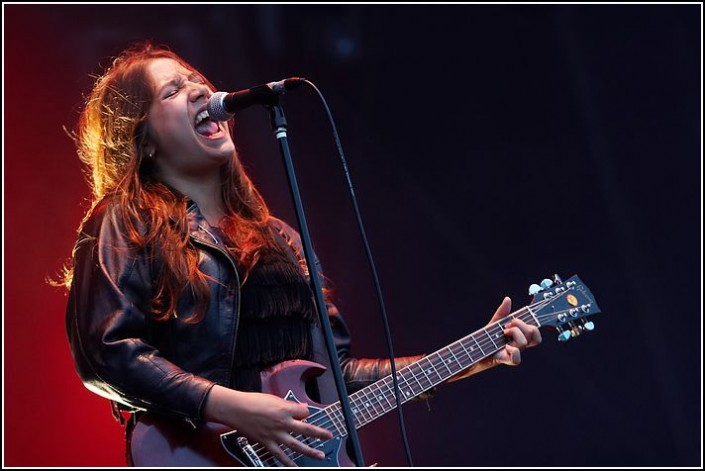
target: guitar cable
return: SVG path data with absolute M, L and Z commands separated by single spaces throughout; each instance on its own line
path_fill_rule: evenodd
M 375 266 L 362 220 L 351 179 L 349 173 L 347 164 L 334 120 L 328 105 L 321 91 L 310 81 L 306 79 L 300 79 L 305 83 L 315 90 L 319 97 L 325 109 L 332 129 L 333 135 L 346 179 L 351 200 L 359 229 L 372 275 L 376 291 L 383 323 L 388 352 L 389 352 L 393 383 L 400 430 L 407 462 L 409 467 L 414 467 L 405 426 L 401 400 L 401 393 L 399 387 L 393 347 L 389 324 L 378 275 Z

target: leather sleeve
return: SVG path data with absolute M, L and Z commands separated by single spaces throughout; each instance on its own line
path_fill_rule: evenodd
M 150 315 L 145 311 L 150 302 L 152 282 L 149 264 L 145 256 L 129 244 L 115 207 L 106 207 L 105 203 L 101 203 L 82 227 L 81 234 L 74 250 L 74 274 L 71 286 L 66 316 L 67 333 L 76 369 L 85 386 L 101 396 L 136 409 L 148 409 L 169 417 L 200 421 L 200 411 L 207 394 L 214 383 L 185 371 L 166 359 L 149 343 L 153 326 Z

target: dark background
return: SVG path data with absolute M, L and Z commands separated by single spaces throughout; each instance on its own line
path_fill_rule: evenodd
M 579 274 L 601 305 L 594 332 L 559 345 L 553 332 L 545 329 L 543 345 L 525 352 L 520 368 L 501 367 L 439 389 L 428 411 L 423 402 L 403 407 L 415 464 L 433 466 L 701 466 L 702 293 L 701 4 L 682 5 L 308 6 L 4 5 L 4 254 L 4 463 L 10 466 L 124 466 L 122 430 L 111 416 L 108 403 L 84 388 L 74 371 L 64 330 L 65 293 L 44 283 L 69 256 L 89 195 L 73 145 L 61 126 L 72 128 L 93 74 L 102 72 L 109 58 L 135 40 L 150 39 L 171 46 L 223 90 L 236 90 L 291 76 L 308 77 L 323 90 L 336 119 L 383 286 L 397 354 L 430 352 L 484 325 L 504 295 L 513 297 L 515 309 L 527 303 L 526 288 L 546 276 Z M 373 290 L 329 127 L 315 93 L 307 88 L 283 96 L 292 149 L 316 249 L 336 287 L 338 302 L 354 334 L 357 356 L 384 356 L 385 344 Z M 264 108 L 250 108 L 239 115 L 236 134 L 242 158 L 276 214 L 295 225 L 282 165 Z M 405 465 L 395 415 L 391 414 L 361 431 L 365 461 L 390 466 Z

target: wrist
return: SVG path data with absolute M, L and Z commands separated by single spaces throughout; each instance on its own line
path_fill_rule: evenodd
M 204 418 L 209 421 L 224 423 L 223 418 L 237 416 L 240 407 L 242 403 L 242 397 L 245 393 L 224 387 L 216 384 L 210 391 L 206 399 L 203 410 Z

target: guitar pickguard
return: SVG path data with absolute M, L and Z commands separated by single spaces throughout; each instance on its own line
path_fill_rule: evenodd
M 238 461 L 243 466 L 249 467 L 260 466 L 282 466 L 280 462 L 275 458 L 270 456 L 266 450 L 262 450 L 260 454 L 265 455 L 269 458 L 266 459 L 262 456 L 252 459 L 239 443 L 240 436 L 236 430 L 224 433 L 220 437 L 222 445 L 228 454 Z M 334 436 L 333 439 L 325 441 L 322 445 L 308 444 L 322 450 L 326 457 L 322 460 L 301 455 L 293 459 L 297 466 L 302 467 L 340 467 L 341 463 L 339 457 L 339 453 L 344 441 L 340 436 Z M 299 400 L 293 391 L 289 390 L 283 399 L 301 404 L 304 401 Z M 309 416 L 321 410 L 323 409 L 308 404 Z

